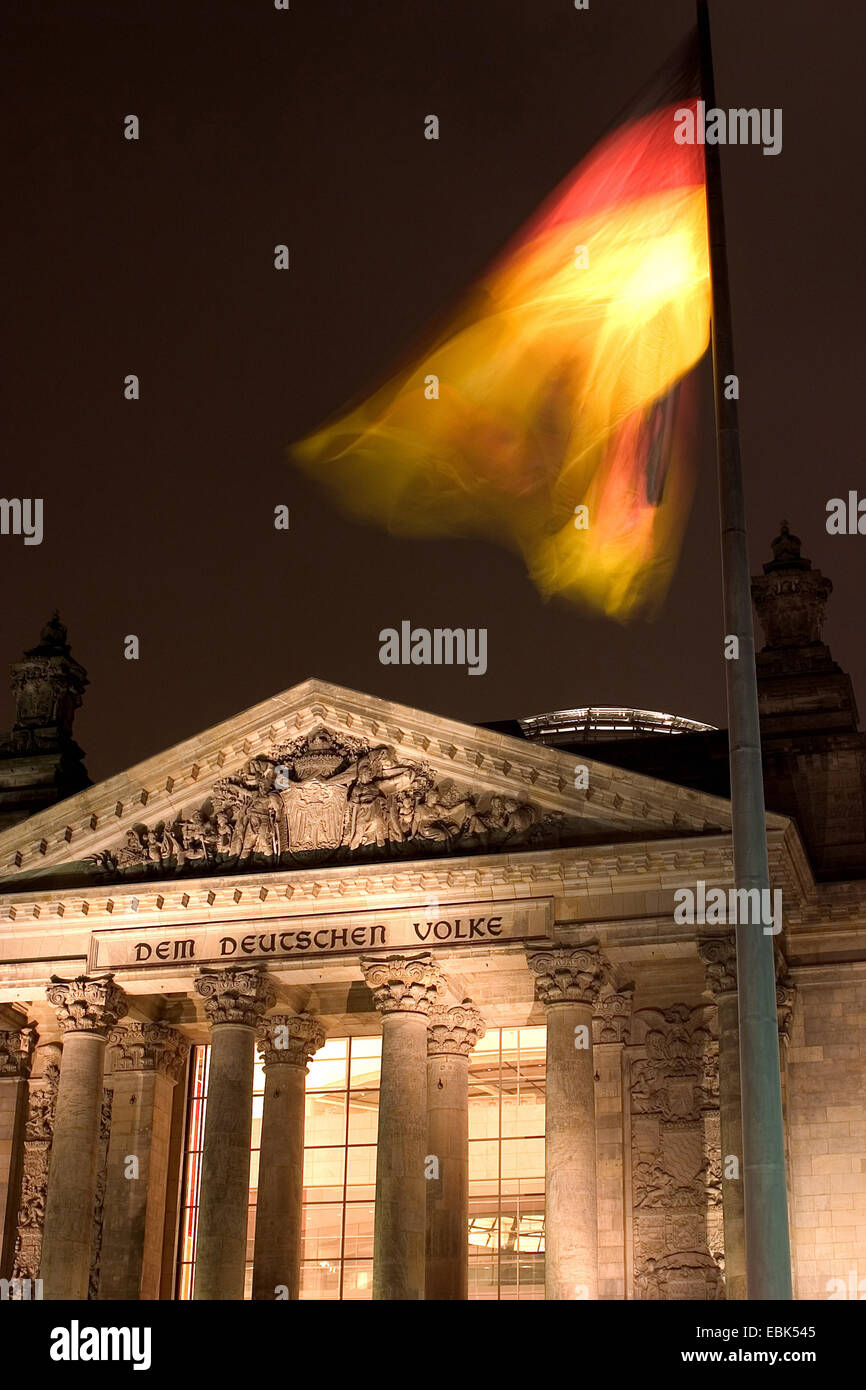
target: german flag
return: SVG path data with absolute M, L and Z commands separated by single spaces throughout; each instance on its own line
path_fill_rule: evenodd
M 697 101 L 692 98 L 664 102 L 626 121 L 594 148 L 477 282 L 454 314 L 384 386 L 292 448 L 294 461 L 334 492 L 347 511 L 405 536 L 483 535 L 520 549 L 535 585 L 545 596 L 562 595 L 619 619 L 657 610 L 673 572 L 691 495 L 680 384 L 709 346 L 711 306 L 703 150 L 675 142 L 676 113 Z

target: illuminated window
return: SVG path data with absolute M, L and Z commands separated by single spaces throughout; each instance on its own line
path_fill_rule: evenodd
M 493 1030 L 480 1042 L 470 1062 L 470 1299 L 543 1298 L 544 1120 L 544 1028 Z M 381 1037 L 330 1038 L 313 1058 L 307 1076 L 301 1298 L 305 1300 L 363 1300 L 372 1298 L 372 1266 Z M 179 1247 L 177 1298 L 190 1299 L 192 1290 L 210 1048 L 197 1045 L 192 1056 Z M 245 1296 L 250 1297 L 264 1078 L 262 1064 L 255 1067 L 246 1286 Z
M 469 1087 L 469 1299 L 540 1299 L 544 1297 L 544 1215 L 545 1031 L 544 1027 L 490 1030 L 470 1056 Z

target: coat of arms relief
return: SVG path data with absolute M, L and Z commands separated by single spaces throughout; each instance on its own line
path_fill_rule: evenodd
M 491 792 L 475 793 L 449 780 L 438 780 L 429 764 L 404 758 L 391 744 L 372 744 L 322 727 L 251 760 L 238 774 L 216 782 L 208 799 L 187 815 L 182 809 L 151 826 L 139 825 L 128 831 L 124 844 L 92 856 L 99 867 L 110 874 L 146 868 L 150 872 L 178 872 L 191 865 L 198 872 L 246 867 L 338 862 L 344 857 L 386 857 L 404 853 L 412 855 L 559 841 L 565 818 L 521 798 Z
M 631 1061 L 631 1092 L 632 1188 L 635 1298 L 646 1300 L 715 1300 L 724 1298 L 724 1247 L 722 1213 L 722 1156 L 720 1151 L 718 1058 L 713 1007 L 677 1005 L 667 1010 L 644 1009 L 635 1015 L 631 1042 L 638 1044 Z

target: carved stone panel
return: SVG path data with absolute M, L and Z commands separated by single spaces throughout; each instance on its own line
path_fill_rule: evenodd
M 102 1093 L 97 1166 L 97 1183 L 94 1204 L 94 1220 L 88 1295 L 88 1300 L 96 1300 L 98 1296 L 99 1277 L 104 1219 L 104 1208 L 107 1177 L 107 1166 L 113 1096 L 113 1089 L 104 1088 Z
M 634 1295 L 639 1300 L 700 1300 L 724 1298 L 721 1196 L 721 1159 L 719 1140 L 717 1043 L 713 1035 L 715 1008 L 678 1006 L 665 1010 L 640 1010 L 634 1015 L 630 1055 L 632 1190 L 634 1244 Z
M 47 1056 L 41 1075 L 31 1079 L 24 1145 L 22 1187 L 12 1277 L 36 1279 L 39 1274 L 50 1156 L 60 1072 L 60 1046 L 52 1046 L 45 1049 Z

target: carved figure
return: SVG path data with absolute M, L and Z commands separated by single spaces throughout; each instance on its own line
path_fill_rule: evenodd
M 319 726 L 306 735 L 251 759 L 244 770 L 215 783 L 209 800 L 187 816 L 169 817 L 157 828 L 129 829 L 122 849 L 100 851 L 89 859 L 105 873 L 150 866 L 162 873 L 229 862 L 244 865 L 254 858 L 278 864 L 295 857 L 368 847 L 380 850 L 413 842 L 450 849 L 455 843 L 472 839 L 483 845 L 521 839 L 532 841 L 561 833 L 562 814 L 546 812 L 516 797 L 499 794 L 479 798 L 449 782 L 437 783 L 429 764 L 403 759 L 390 744 L 365 745 L 361 740 Z

